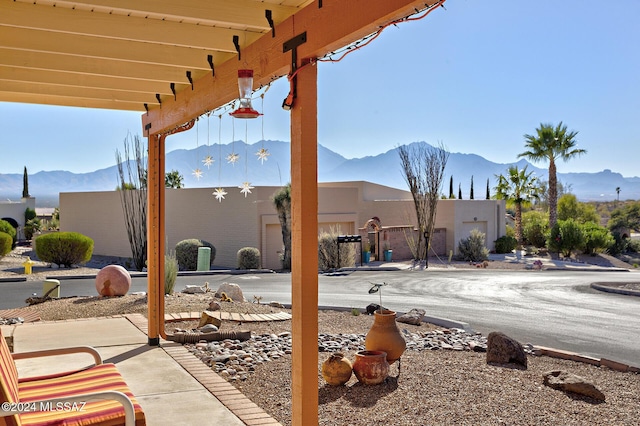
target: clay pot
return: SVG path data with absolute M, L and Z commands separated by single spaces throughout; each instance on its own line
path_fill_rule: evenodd
M 389 373 L 389 364 L 387 361 L 387 354 L 383 351 L 368 351 L 361 351 L 356 353 L 356 358 L 353 364 L 353 371 L 359 382 L 365 385 L 374 385 L 382 383 L 387 377 Z
M 352 363 L 341 353 L 338 352 L 331 355 L 322 365 L 322 375 L 324 379 L 329 385 L 338 386 L 344 385 L 351 378 L 352 372 Z
M 383 351 L 387 353 L 387 360 L 389 364 L 392 364 L 401 357 L 406 348 L 406 343 L 399 330 L 396 323 L 396 312 L 388 310 L 383 310 L 381 314 L 378 310 L 374 312 L 374 323 L 365 338 L 365 347 L 367 351 Z

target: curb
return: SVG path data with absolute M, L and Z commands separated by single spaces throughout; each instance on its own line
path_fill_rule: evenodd
M 185 276 L 203 276 L 224 274 L 231 275 L 256 274 L 263 274 L 276 273 L 272 270 L 268 269 L 244 270 L 231 270 L 219 269 L 221 270 L 197 271 L 182 271 L 178 272 L 178 276 L 184 277 Z M 82 275 L 56 276 L 46 276 L 45 279 L 71 280 L 78 279 L 95 279 L 96 274 L 86 274 Z M 132 278 L 143 278 L 147 277 L 147 272 L 136 272 L 128 271 Z M 18 281 L 15 279 L 9 278 L 10 281 Z M 21 280 L 26 281 L 26 278 Z
M 628 295 L 640 297 L 640 291 L 624 289 L 613 286 L 608 285 L 605 283 L 591 283 L 590 286 L 593 289 L 605 292 L 619 294 L 624 295 Z

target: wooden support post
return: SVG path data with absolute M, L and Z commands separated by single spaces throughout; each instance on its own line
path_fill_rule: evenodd
M 153 135 L 148 136 L 148 140 L 147 207 L 147 257 L 148 279 L 148 345 L 159 345 L 160 335 L 163 331 L 164 311 L 164 270 L 165 224 L 165 187 L 164 183 L 165 167 L 165 135 Z
M 291 163 L 292 247 L 292 424 L 296 426 L 318 425 L 318 257 L 317 253 L 318 223 L 317 156 L 317 67 L 309 65 L 299 70 L 297 77 L 297 97 L 291 113 Z

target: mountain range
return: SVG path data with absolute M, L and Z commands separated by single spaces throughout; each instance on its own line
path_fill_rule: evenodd
M 185 188 L 204 187 L 233 187 L 249 181 L 253 186 L 271 185 L 277 186 L 286 184 L 290 179 L 290 143 L 281 141 L 260 141 L 251 145 L 239 142 L 220 145 L 202 146 L 190 150 L 182 149 L 172 151 L 166 154 L 166 171 L 176 170 L 183 176 Z M 407 188 L 402 172 L 397 148 L 377 155 L 348 159 L 320 145 L 318 149 L 318 182 L 355 181 L 363 180 L 402 189 Z M 485 198 L 487 178 L 492 195 L 497 175 L 506 173 L 507 168 L 513 164 L 521 169 L 526 166 L 544 181 L 548 179 L 548 169 L 536 167 L 523 159 L 513 163 L 494 163 L 476 154 L 450 153 L 444 175 L 442 191 L 448 197 L 450 177 L 453 177 L 455 197 L 461 187 L 463 199 L 469 199 L 472 176 L 475 199 Z M 62 192 L 113 191 L 119 184 L 117 165 L 87 173 L 74 173 L 66 171 L 42 171 L 29 175 L 29 195 L 36 197 L 37 207 L 54 207 L 58 205 L 58 194 Z M 581 201 L 606 201 L 617 199 L 616 187 L 621 189 L 622 199 L 640 199 L 640 177 L 625 177 L 609 169 L 593 173 L 558 173 L 558 180 Z M 0 174 L 0 199 L 18 199 L 22 193 L 23 174 Z M 270 155 L 262 162 L 256 152 L 264 147 Z M 239 161 L 230 164 L 225 158 L 232 153 L 239 154 Z M 202 161 L 208 155 L 215 161 L 208 168 Z M 204 172 L 199 180 L 193 173 L 197 167 Z M 562 170 L 562 163 L 558 163 L 558 169 Z M 426 144 L 426 142 L 416 142 L 413 144 Z

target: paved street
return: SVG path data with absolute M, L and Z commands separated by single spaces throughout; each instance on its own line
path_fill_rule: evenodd
M 635 272 L 516 271 L 459 270 L 431 269 L 426 271 L 371 272 L 361 271 L 330 276 L 321 274 L 319 281 L 319 305 L 363 308 L 370 303 L 377 303 L 379 296 L 367 294 L 372 282 L 388 282 L 382 290 L 383 305 L 397 311 L 407 311 L 412 308 L 423 308 L 431 316 L 466 322 L 475 330 L 486 334 L 491 331 L 500 330 L 521 341 L 613 359 L 640 367 L 640 341 L 637 337 L 640 327 L 640 298 L 600 292 L 589 287 L 591 282 L 613 282 L 640 281 L 640 274 Z M 214 290 L 223 282 L 234 282 L 241 286 L 247 299 L 252 301 L 253 295 L 263 296 L 263 303 L 274 300 L 283 303 L 291 303 L 290 275 L 285 274 L 221 275 L 178 277 L 176 292 L 188 285 L 203 285 L 206 280 Z M 0 283 L 0 309 L 22 306 L 26 297 L 42 291 L 40 283 L 22 282 L 18 283 Z M 96 295 L 92 279 L 62 280 L 62 295 Z M 146 278 L 135 278 L 132 291 L 146 291 Z

